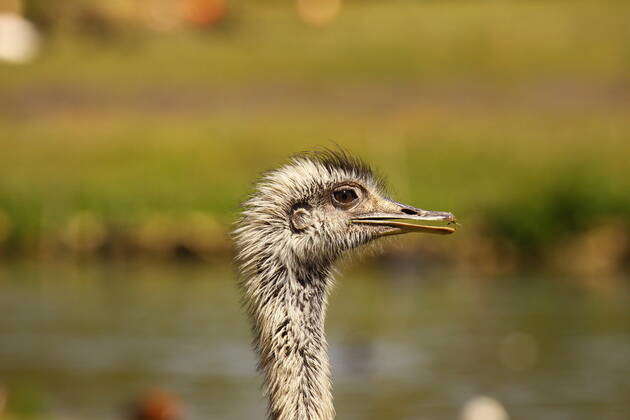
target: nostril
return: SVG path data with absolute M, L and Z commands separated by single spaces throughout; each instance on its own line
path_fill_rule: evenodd
M 410 209 L 404 208 L 400 210 L 402 211 L 400 212 L 410 215 L 416 215 L 419 214 L 415 211 Z

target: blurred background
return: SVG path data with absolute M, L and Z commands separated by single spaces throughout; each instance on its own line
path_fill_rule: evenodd
M 338 145 L 367 160 L 387 176 L 394 197 L 420 207 L 455 212 L 463 226 L 451 237 L 416 236 L 385 244 L 380 254 L 346 262 L 332 300 L 328 325 L 339 419 L 626 419 L 630 410 L 630 45 L 630 3 L 622 0 L 259 0 L 0 0 L 0 419 L 262 419 L 264 409 L 246 322 L 240 311 L 231 260 L 229 230 L 255 177 L 298 151 Z

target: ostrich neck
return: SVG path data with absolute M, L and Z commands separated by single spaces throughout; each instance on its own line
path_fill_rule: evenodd
M 250 315 L 253 323 L 256 349 L 259 356 L 259 369 L 263 372 L 265 392 L 269 402 L 269 418 L 275 420 L 329 420 L 335 418 L 332 400 L 330 370 L 324 327 L 328 293 L 332 280 L 328 263 L 325 267 L 294 265 L 268 260 L 259 268 L 257 278 L 250 279 L 250 286 L 255 286 L 256 295 L 250 305 Z

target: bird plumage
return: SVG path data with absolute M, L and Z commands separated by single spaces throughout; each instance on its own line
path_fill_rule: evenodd
M 259 369 L 264 377 L 264 391 L 269 403 L 269 418 L 276 420 L 330 420 L 335 416 L 332 399 L 330 367 L 324 330 L 325 315 L 333 279 L 333 263 L 345 252 L 382 236 L 423 229 L 391 219 L 440 220 L 455 220 L 449 213 L 427 212 L 386 199 L 383 180 L 376 176 L 368 165 L 344 152 L 325 151 L 307 153 L 295 156 L 286 164 L 263 175 L 257 183 L 253 194 L 243 205 L 242 215 L 234 232 L 243 301 L 252 326 L 255 350 L 259 357 Z M 451 228 L 444 228 L 443 233 L 450 233 Z

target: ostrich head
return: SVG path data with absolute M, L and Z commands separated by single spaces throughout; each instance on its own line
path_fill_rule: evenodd
M 236 234 L 237 244 L 241 253 L 239 257 L 242 263 L 253 262 L 251 252 L 266 254 L 274 252 L 284 260 L 298 266 L 328 265 L 343 253 L 380 237 L 411 232 L 423 232 L 445 234 L 455 232 L 452 227 L 429 226 L 413 223 L 417 221 L 444 221 L 452 223 L 456 220 L 451 213 L 423 210 L 394 201 L 386 196 L 383 180 L 375 175 L 367 164 L 342 152 L 325 152 L 301 153 L 285 165 L 264 175 L 257 185 L 255 194 L 244 204 L 243 216 Z
M 294 157 L 285 165 L 262 176 L 249 200 L 244 203 L 242 216 L 235 231 L 235 239 L 241 272 L 241 291 L 254 331 L 254 345 L 259 357 L 259 367 L 265 378 L 265 391 L 269 399 L 269 416 L 273 419 L 330 419 L 334 417 L 330 387 L 330 373 L 323 329 L 328 292 L 332 283 L 331 266 L 344 252 L 358 247 L 380 237 L 412 232 L 447 234 L 454 232 L 453 227 L 421 225 L 416 222 L 426 220 L 452 223 L 456 220 L 451 213 L 423 210 L 394 201 L 385 194 L 383 183 L 365 163 L 342 152 L 325 151 L 301 154 Z

